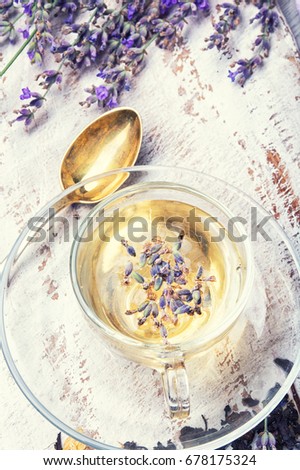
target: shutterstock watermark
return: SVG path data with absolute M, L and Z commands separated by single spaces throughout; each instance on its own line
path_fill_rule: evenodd
M 215 243 L 221 242 L 227 237 L 232 241 L 236 243 L 244 242 L 248 237 L 251 241 L 257 241 L 260 237 L 266 241 L 271 241 L 271 237 L 267 234 L 266 225 L 272 216 L 266 216 L 258 219 L 258 212 L 256 207 L 251 207 L 249 214 L 245 216 L 234 216 L 227 219 L 226 223 L 213 216 L 199 217 L 195 208 L 190 210 L 185 218 L 174 214 L 165 217 L 161 215 L 150 219 L 138 215 L 126 218 L 121 213 L 119 209 L 115 209 L 110 215 L 106 214 L 104 210 L 98 212 L 96 216 L 86 218 L 83 232 L 80 228 L 81 222 L 76 216 L 72 219 L 55 214 L 55 210 L 50 207 L 48 217 L 34 217 L 29 220 L 27 225 L 29 230 L 28 241 L 35 242 L 54 242 L 58 234 L 66 243 L 74 239 L 83 243 L 92 241 L 96 237 L 103 242 L 108 242 L 112 239 L 119 241 L 125 238 L 132 242 L 144 242 L 149 238 L 153 239 L 158 236 L 162 226 L 166 232 L 165 241 L 172 243 L 177 241 L 180 234 L 184 231 L 186 236 L 198 242 L 203 238 L 209 237 L 210 242 Z

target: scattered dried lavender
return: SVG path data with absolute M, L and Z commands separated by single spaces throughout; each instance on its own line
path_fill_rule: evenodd
M 251 413 L 247 410 L 238 412 L 231 409 L 229 405 L 227 405 L 224 409 L 225 415 L 225 419 L 221 421 L 221 425 L 224 426 L 228 425 L 228 424 L 235 427 L 239 426 L 247 422 L 251 417 Z
M 242 403 L 244 406 L 253 407 L 257 406 L 259 404 L 259 400 L 255 399 L 253 399 L 253 398 L 249 396 L 250 397 L 246 397 L 242 399 Z
M 279 404 L 264 421 L 242 436 L 231 443 L 230 446 L 233 450 L 271 450 L 300 449 L 300 425 L 299 414 L 295 407 L 294 401 L 287 394 Z M 202 419 L 204 423 L 204 427 L 195 428 L 188 426 L 184 426 L 180 432 L 179 438 L 183 446 L 190 441 L 201 438 L 217 432 L 217 429 L 208 427 L 208 420 L 202 415 Z M 223 426 L 241 424 L 249 419 L 249 411 L 235 412 L 227 405 L 224 409 L 225 419 L 221 421 L 221 430 Z M 133 441 L 127 441 L 121 446 L 127 450 L 147 450 L 147 447 L 140 445 Z M 169 439 L 165 447 L 160 441 L 152 448 L 155 450 L 176 450 L 176 445 Z M 61 434 L 60 432 L 54 445 L 55 450 L 63 450 Z M 220 449 L 225 449 L 229 446 L 227 446 Z
M 133 281 L 138 283 L 145 292 L 145 299 L 140 305 L 125 312 L 126 315 L 132 315 L 137 314 L 137 326 L 141 326 L 146 323 L 151 328 L 155 328 L 159 331 L 164 343 L 167 344 L 168 330 L 168 325 L 178 323 L 178 316 L 186 314 L 192 316 L 196 315 L 201 315 L 202 291 L 203 283 L 212 282 L 216 280 L 214 276 L 203 277 L 203 269 L 201 265 L 197 271 L 192 289 L 184 287 L 188 282 L 187 277 L 189 271 L 184 258 L 180 252 L 183 242 L 184 234 L 182 231 L 178 236 L 177 242 L 172 247 L 160 238 L 156 237 L 152 242 L 146 242 L 143 247 L 140 254 L 138 266 L 134 269 L 133 263 L 129 260 L 126 264 L 124 270 L 123 284 L 127 286 Z M 128 241 L 123 239 L 121 242 L 128 254 L 132 257 L 136 257 L 136 252 L 134 248 L 129 245 Z M 136 270 L 148 267 L 149 275 L 147 278 Z
M 157 450 L 176 450 L 176 445 L 169 439 L 166 446 L 165 446 L 160 442 L 158 442 L 156 446 L 152 449 Z
M 138 445 L 136 442 L 132 441 L 128 441 L 123 444 L 123 448 L 127 450 L 148 450 L 148 448 L 143 446 Z M 169 439 L 166 446 L 164 446 L 161 442 L 157 442 L 157 445 L 152 449 L 157 450 L 176 450 L 176 447 L 174 443 L 170 440 Z
M 92 66 L 97 69 L 97 82 L 86 89 L 87 97 L 79 104 L 88 107 L 94 104 L 104 108 L 112 108 L 118 105 L 122 93 L 131 87 L 132 77 L 138 74 L 145 65 L 148 48 L 153 43 L 162 48 L 171 50 L 182 43 L 184 26 L 190 16 L 207 16 L 210 10 L 209 0 L 120 0 L 115 9 L 109 8 L 103 0 L 0 0 L 0 43 L 22 41 L 22 45 L 0 73 L 2 77 L 21 53 L 25 50 L 31 63 L 42 67 L 47 56 L 52 55 L 57 64 L 56 68 L 43 70 L 35 79 L 42 90 L 41 94 L 30 87 L 25 87 L 20 96 L 22 107 L 16 111 L 17 117 L 14 121 L 23 121 L 27 127 L 32 123 L 38 110 L 45 104 L 49 90 L 56 84 L 60 89 L 66 67 L 76 70 L 78 74 L 88 67 Z M 258 11 L 251 22 L 261 24 L 261 31 L 253 46 L 254 56 L 248 59 L 239 59 L 232 64 L 229 74 L 230 79 L 243 85 L 269 54 L 271 35 L 279 25 L 279 18 L 274 10 L 275 0 L 237 0 L 233 3 L 222 3 L 216 7 L 218 20 L 213 19 L 214 32 L 207 40 L 209 49 L 214 47 L 223 52 L 228 51 L 229 37 L 241 22 L 241 10 L 251 3 L 257 7 Z
M 230 447 L 234 450 L 271 450 L 300 449 L 300 427 L 299 414 L 296 409 L 293 401 L 287 394 L 282 401 L 264 421 L 254 428 L 230 444 Z M 179 438 L 184 448 L 186 442 L 196 439 L 202 438 L 210 434 L 217 432 L 217 429 L 208 427 L 207 421 L 203 415 L 204 427 L 197 428 L 186 426 L 181 429 Z M 249 418 L 247 411 L 239 412 L 235 412 L 227 405 L 224 410 L 226 419 L 221 422 L 222 426 L 230 425 L 237 422 L 241 423 Z M 153 449 L 172 449 L 177 447 L 171 441 L 168 441 L 167 447 L 160 447 L 160 443 Z M 126 442 L 124 448 L 130 449 L 139 449 L 142 448 L 133 442 Z M 221 449 L 229 448 L 227 446 Z
M 198 428 L 191 427 L 189 426 L 185 426 L 181 429 L 179 439 L 185 448 L 184 443 L 187 442 L 191 441 L 195 439 L 199 439 L 210 434 L 217 432 L 217 429 L 213 428 L 208 428 L 208 421 L 202 414 L 202 419 L 204 423 L 204 428 L 200 427 Z
M 128 441 L 124 443 L 122 447 L 126 450 L 148 450 L 148 448 L 143 446 L 139 446 L 136 442 L 132 441 Z
M 54 449 L 57 450 L 63 450 L 62 439 L 61 432 L 59 432 L 57 436 L 56 441 L 54 444 Z

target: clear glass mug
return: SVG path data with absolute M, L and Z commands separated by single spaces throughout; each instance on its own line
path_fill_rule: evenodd
M 81 224 L 72 246 L 70 264 L 71 279 L 75 294 L 83 310 L 96 326 L 100 336 L 110 350 L 130 360 L 155 369 L 161 374 L 166 401 L 171 417 L 187 417 L 190 412 L 189 385 L 185 364 L 223 338 L 243 311 L 250 293 L 253 279 L 253 266 L 249 241 L 243 226 L 220 202 L 202 193 L 181 185 L 160 181 L 131 184 L 106 198 L 93 209 Z M 144 328 L 144 336 L 133 324 L 133 316 L 123 315 L 133 303 L 140 301 L 140 285 L 122 286 L 122 274 L 129 256 L 120 241 L 125 238 L 138 254 L 144 241 L 152 239 L 153 235 L 175 242 L 181 230 L 186 234 L 182 244 L 182 253 L 192 274 L 201 263 L 205 272 L 216 277 L 216 282 L 206 285 L 201 315 L 182 319 L 178 329 L 174 328 L 167 344 L 148 336 Z

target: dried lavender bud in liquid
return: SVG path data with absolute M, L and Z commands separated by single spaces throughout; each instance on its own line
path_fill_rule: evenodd
M 144 282 L 144 278 L 138 273 L 134 271 L 131 274 L 131 275 L 138 283 L 143 284 Z

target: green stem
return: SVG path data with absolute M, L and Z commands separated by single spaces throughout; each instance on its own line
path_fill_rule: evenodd
M 159 33 L 155 33 L 152 37 L 143 47 L 143 51 L 145 51 L 151 44 L 159 35 Z
M 268 423 L 267 425 L 268 421 L 267 416 L 264 420 L 264 431 L 267 432 L 268 432 Z
M 27 39 L 19 49 L 16 53 L 11 59 L 0 73 L 0 77 L 2 77 L 6 72 L 19 56 L 26 47 L 29 44 L 36 33 L 36 29 L 35 28 Z
M 11 23 L 11 25 L 14 25 L 24 14 L 24 12 L 21 12 Z

